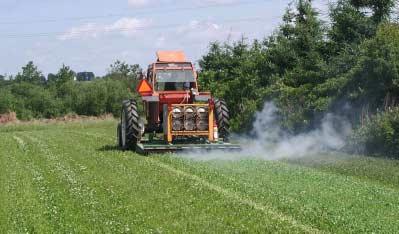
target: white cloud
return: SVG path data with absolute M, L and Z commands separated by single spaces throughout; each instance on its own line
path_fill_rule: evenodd
M 128 18 L 122 18 L 108 25 L 106 24 L 88 23 L 77 27 L 73 27 L 59 37 L 60 40 L 82 39 L 89 38 L 96 38 L 100 36 L 108 34 L 117 33 L 121 34 L 125 36 L 135 36 L 139 31 L 144 29 L 150 25 L 151 21 L 146 19 Z
M 66 40 L 80 38 L 84 38 L 91 37 L 95 38 L 99 32 L 100 31 L 101 31 L 97 24 L 93 23 L 88 23 L 86 24 L 78 27 L 74 27 L 70 29 L 65 33 L 60 36 L 59 37 L 60 40 Z
M 149 0 L 128 0 L 128 2 L 129 6 L 134 7 L 141 7 L 149 4 Z
M 150 24 L 150 20 L 144 20 L 133 18 L 123 18 L 105 27 L 106 32 L 120 31 L 123 34 L 127 36 L 131 36 L 136 35 L 138 31 L 142 30 Z

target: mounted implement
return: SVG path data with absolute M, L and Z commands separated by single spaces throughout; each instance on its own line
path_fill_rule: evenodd
M 198 92 L 197 74 L 192 63 L 187 61 L 183 52 L 177 51 L 158 51 L 157 56 L 157 62 L 149 65 L 146 76 L 143 75 L 137 89 L 142 101 L 144 119 L 140 117 L 138 100 L 125 100 L 122 105 L 121 121 L 118 125 L 118 145 L 125 150 L 134 150 L 140 153 L 161 152 L 166 152 L 182 150 L 239 150 L 241 146 L 229 143 L 229 112 L 225 102 L 219 99 L 213 98 L 209 92 Z

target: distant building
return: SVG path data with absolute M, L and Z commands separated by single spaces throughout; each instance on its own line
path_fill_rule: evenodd
M 91 81 L 95 79 L 95 74 L 92 72 L 79 72 L 78 74 L 77 72 L 76 79 L 78 81 Z

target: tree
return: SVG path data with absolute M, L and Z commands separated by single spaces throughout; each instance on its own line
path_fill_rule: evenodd
M 42 73 L 42 72 L 38 70 L 37 66 L 34 65 L 32 61 L 30 61 L 26 66 L 22 67 L 22 73 L 18 73 L 15 78 L 16 81 L 19 82 L 27 82 L 33 84 L 44 84 L 45 82 L 45 78 Z
M 7 83 L 9 83 L 5 80 L 5 76 L 1 75 L 0 76 L 0 88 L 6 84 Z
M 397 105 L 399 101 L 399 25 L 395 24 L 381 24 L 375 37 L 364 42 L 361 47 L 361 51 L 357 64 L 347 73 L 348 79 L 345 89 L 349 99 L 358 106 L 369 106 L 372 112 L 378 109 L 385 109 L 389 107 Z
M 211 44 L 209 52 L 200 61 L 199 83 L 202 90 L 208 90 L 212 92 L 215 97 L 224 99 L 228 104 L 231 116 L 230 126 L 235 130 L 241 129 L 242 130 L 249 129 L 251 126 L 253 114 L 261 103 L 263 94 L 260 87 L 260 70 L 258 69 L 261 53 L 261 46 L 258 42 L 254 42 L 253 45 L 249 45 L 243 37 L 241 40 L 231 45 L 226 43 L 222 45 L 216 42 Z
M 332 26 L 329 35 L 333 49 L 336 54 L 350 46 L 353 51 L 355 45 L 360 44 L 363 40 L 372 38 L 375 34 L 379 24 L 388 20 L 393 10 L 395 4 L 395 0 L 338 0 L 337 3 L 332 6 L 330 13 L 330 17 L 332 22 Z M 371 10 L 372 14 L 368 14 Z
M 371 17 L 375 23 L 379 24 L 383 21 L 388 19 L 392 12 L 393 8 L 395 5 L 395 0 L 350 0 L 351 4 L 357 8 L 361 9 L 363 8 L 370 9 L 373 13 Z
M 71 100 L 70 100 L 72 84 L 70 83 L 74 83 L 74 78 L 75 80 L 76 73 L 67 66 L 63 65 L 54 77 L 55 80 L 49 81 L 50 86 L 52 86 L 53 90 L 53 92 L 57 97 L 63 99 L 65 103 L 66 102 L 70 104 Z M 67 107 L 65 108 L 69 110 L 71 110 L 70 108 L 68 109 Z M 68 107 L 71 105 L 67 105 Z
M 326 79 L 325 72 L 327 70 L 325 42 L 324 37 L 325 28 L 322 23 L 318 18 L 318 14 L 316 10 L 312 8 L 311 0 L 302 0 L 297 3 L 294 9 L 288 8 L 284 17 L 284 21 L 278 32 L 266 41 L 267 48 L 265 56 L 267 65 L 272 68 L 270 75 L 275 76 L 274 81 L 269 89 L 268 96 L 276 101 L 279 107 L 284 120 L 283 125 L 288 129 L 295 131 L 299 131 L 310 127 L 315 117 L 326 108 L 317 98 L 313 93 L 314 88 L 319 84 L 323 83 Z
M 49 74 L 48 77 L 48 82 L 49 86 L 54 86 L 58 89 L 57 90 L 58 95 L 63 95 L 62 88 L 62 87 L 65 83 L 74 81 L 76 74 L 73 70 L 70 69 L 70 67 L 63 64 L 62 66 L 57 73 L 58 74 Z
M 63 63 L 63 65 L 58 72 L 56 76 L 57 76 L 57 82 L 60 83 L 64 83 L 69 81 L 73 81 L 76 75 L 76 73 L 72 70 L 71 70 L 69 66 L 65 66 Z
M 110 75 L 118 75 L 125 78 L 136 79 L 139 73 L 141 73 L 142 70 L 138 64 L 130 65 L 125 62 L 124 62 L 117 60 L 117 61 L 110 65 L 110 67 L 107 74 Z
M 318 18 L 318 14 L 312 7 L 310 0 L 302 0 L 297 3 L 295 9 L 289 8 L 284 16 L 284 21 L 277 32 L 262 42 L 255 41 L 251 44 L 246 43 L 243 39 L 232 44 L 212 43 L 208 52 L 200 61 L 200 85 L 210 90 L 218 97 L 226 99 L 231 110 L 231 122 L 233 129 L 250 129 L 254 112 L 262 107 L 265 98 L 274 99 L 280 106 L 283 114 L 286 118 L 287 127 L 294 129 L 309 125 L 309 121 L 322 107 L 312 93 L 313 89 L 326 79 L 325 74 L 327 64 L 324 57 L 325 45 L 324 35 L 325 29 L 322 22 Z
M 107 75 L 104 77 L 123 81 L 126 85 L 128 87 L 132 90 L 135 90 L 139 80 L 142 70 L 138 64 L 130 65 L 125 62 L 124 62 L 117 60 L 117 61 L 110 65 Z

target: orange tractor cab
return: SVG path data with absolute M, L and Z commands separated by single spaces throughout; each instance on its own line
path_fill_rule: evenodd
M 209 92 L 200 92 L 197 83 L 197 74 L 192 63 L 187 60 L 184 53 L 180 51 L 158 51 L 157 56 L 157 61 L 148 67 L 147 76 L 143 76 L 137 88 L 143 103 L 143 113 L 139 113 L 137 100 L 127 100 L 123 102 L 120 122 L 117 131 L 119 147 L 125 150 L 134 150 L 140 153 L 171 151 L 197 149 L 226 149 L 239 150 L 240 146 L 229 143 L 229 112 L 225 102 L 219 99 L 213 98 Z

